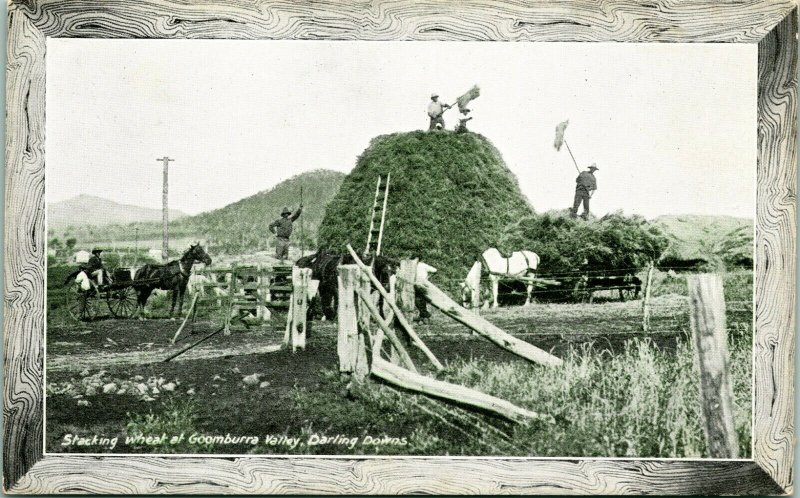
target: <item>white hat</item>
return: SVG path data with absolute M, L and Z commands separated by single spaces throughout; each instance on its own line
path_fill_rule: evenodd
M 439 97 L 440 96 L 436 93 L 432 93 L 431 95 L 431 99 Z

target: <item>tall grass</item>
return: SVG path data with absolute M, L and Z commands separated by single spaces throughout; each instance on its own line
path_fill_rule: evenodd
M 562 368 L 551 369 L 519 363 L 491 363 L 483 361 L 466 361 L 449 367 L 446 379 L 510 400 L 519 405 L 554 417 L 555 422 L 548 426 L 535 425 L 515 427 L 513 439 L 520 454 L 545 456 L 648 457 L 708 457 L 701 426 L 698 384 L 699 374 L 695 371 L 692 348 L 682 343 L 674 353 L 660 350 L 648 340 L 630 340 L 621 353 L 594 352 L 587 347 L 569 350 Z M 751 440 L 750 416 L 751 410 L 751 351 L 745 347 L 735 347 L 731 354 L 731 368 L 735 397 L 735 421 L 741 456 L 749 456 Z
M 388 433 L 407 437 L 409 445 L 401 447 L 357 447 L 356 453 L 517 456 L 697 458 L 708 457 L 701 422 L 699 398 L 699 375 L 695 368 L 691 345 L 687 340 L 674 351 L 661 350 L 648 339 L 629 340 L 622 351 L 612 354 L 585 346 L 571 349 L 563 358 L 565 363 L 559 368 L 549 368 L 516 361 L 460 360 L 448 365 L 439 378 L 496 396 L 543 415 L 530 423 L 514 424 L 465 407 L 373 382 L 336 387 L 349 393 L 347 402 L 336 396 L 301 390 L 293 391 L 293 402 L 305 413 L 325 413 L 323 417 L 313 417 L 304 422 L 305 432 L 343 433 L 353 435 Z M 734 392 L 734 410 L 740 457 L 747 458 L 751 453 L 751 350 L 743 344 L 732 349 L 730 370 Z

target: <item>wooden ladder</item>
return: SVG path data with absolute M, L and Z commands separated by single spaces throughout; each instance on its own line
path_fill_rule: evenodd
M 386 174 L 385 183 L 380 175 L 378 178 L 375 195 L 366 247 L 364 254 L 369 254 L 380 255 L 387 203 L 390 178 L 390 174 Z M 378 225 L 377 219 L 380 220 Z

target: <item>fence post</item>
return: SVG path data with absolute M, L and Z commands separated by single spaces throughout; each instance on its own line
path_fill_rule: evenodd
M 338 269 L 338 300 L 337 317 L 338 321 L 337 352 L 339 359 L 339 370 L 343 373 L 354 373 L 356 368 L 358 351 L 357 343 L 358 333 L 358 322 L 355 304 L 355 288 L 359 281 L 359 268 L 355 265 L 340 265 Z
M 480 287 L 481 283 L 482 267 L 482 263 L 479 261 L 474 264 L 477 268 L 473 275 L 471 275 L 473 281 L 467 282 L 471 288 L 471 305 L 474 310 L 479 310 L 481 306 Z
M 354 377 L 359 380 L 362 380 L 369 374 L 370 366 L 366 350 L 366 342 L 368 341 L 373 347 L 377 347 L 378 351 L 372 354 L 380 354 L 380 340 L 373 342 L 371 330 L 371 314 L 368 307 L 362 304 L 357 297 L 354 297 L 358 327 L 358 333 L 356 337 L 356 343 Z M 357 269 L 357 286 L 363 293 L 372 298 L 372 286 L 369 277 Z
M 650 329 L 650 301 L 652 282 L 652 278 L 654 270 L 654 262 L 651 260 L 648 266 L 648 270 L 645 285 L 642 307 L 642 330 L 647 333 Z
M 734 424 L 732 394 L 732 389 L 728 373 L 729 356 L 727 343 L 726 314 L 722 280 L 719 275 L 705 274 L 690 277 L 688 281 L 691 310 L 691 325 L 700 377 L 700 398 L 706 443 L 711 458 L 738 458 L 738 443 Z
M 293 267 L 292 272 L 292 318 L 291 335 L 292 351 L 296 351 L 298 348 L 304 350 L 306 346 L 306 327 L 308 284 L 311 273 L 311 269 L 305 268 Z
M 396 303 L 401 311 L 408 317 L 412 317 L 415 310 L 415 287 L 418 259 L 411 260 L 401 260 L 398 268 L 395 287 L 395 297 Z M 404 329 L 396 326 L 395 329 L 399 339 L 408 350 L 411 344 L 410 339 Z M 399 362 L 399 357 L 392 347 L 391 359 L 393 363 Z

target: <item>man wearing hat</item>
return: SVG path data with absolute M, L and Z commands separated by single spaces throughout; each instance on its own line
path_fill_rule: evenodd
M 97 247 L 92 250 L 92 255 L 88 261 L 84 269 L 85 273 L 89 275 L 92 285 L 97 289 L 98 285 L 102 285 L 104 282 L 105 269 L 100 255 L 103 251 Z
M 593 172 L 600 169 L 593 163 L 587 170 L 580 173 L 576 180 L 576 188 L 573 206 L 571 210 L 571 216 L 576 219 L 578 208 L 582 202 L 584 210 L 581 216 L 584 219 L 588 219 L 591 194 L 597 189 L 596 179 Z
M 288 257 L 289 245 L 289 241 L 293 228 L 293 223 L 301 214 L 303 206 L 301 204 L 293 214 L 288 207 L 284 207 L 281 213 L 281 217 L 270 224 L 268 228 L 270 232 L 276 235 L 276 258 L 282 262 Z
M 428 106 L 427 112 L 430 118 L 429 131 L 436 129 L 438 124 L 438 128 L 444 129 L 445 125 L 443 119 L 443 112 L 451 107 L 450 105 L 444 104 L 438 101 L 438 94 L 434 93 L 431 96 L 431 101 Z

